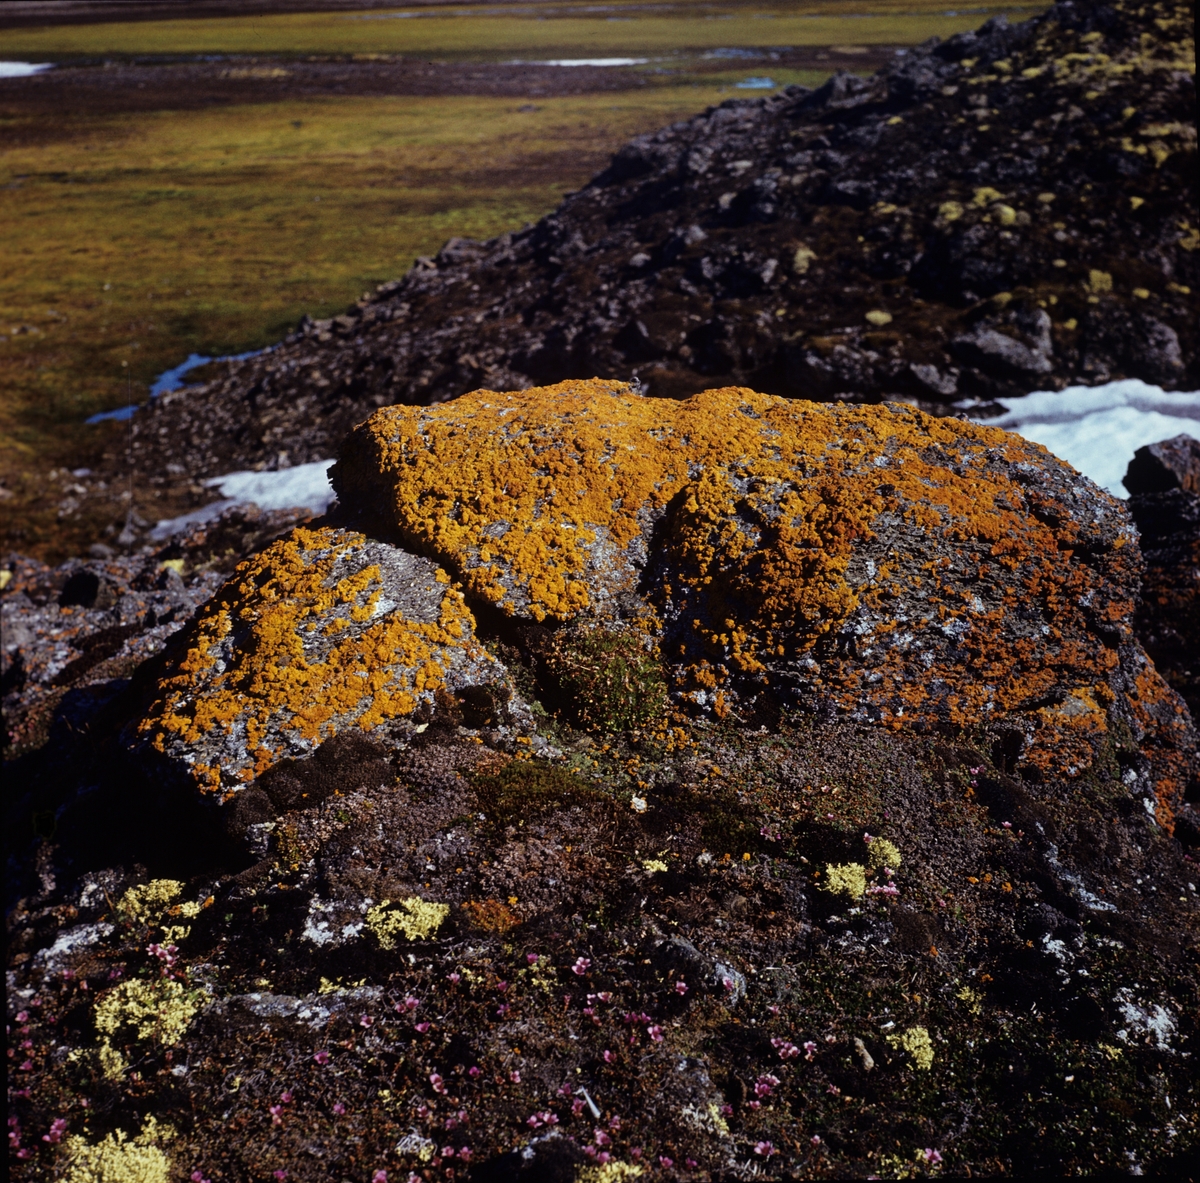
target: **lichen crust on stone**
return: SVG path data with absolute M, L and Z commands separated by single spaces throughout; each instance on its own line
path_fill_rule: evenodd
M 141 739 L 176 763 L 201 790 L 228 795 L 285 757 L 309 756 L 319 744 L 351 726 L 366 731 L 409 714 L 441 688 L 496 679 L 498 666 L 474 639 L 474 620 L 459 590 L 436 564 L 348 530 L 299 528 L 241 566 L 189 627 L 138 728 Z
M 768 688 L 779 697 L 824 702 L 852 718 L 895 726 L 1007 724 L 1021 734 L 1021 762 L 1046 773 L 1080 774 L 1091 765 L 1118 715 L 1132 732 L 1161 738 L 1164 820 L 1186 781 L 1187 728 L 1180 703 L 1145 660 L 1130 627 L 1143 565 L 1131 521 L 1121 504 L 1040 446 L 1010 433 L 952 418 L 935 418 L 906 405 L 815 404 L 726 387 L 675 401 L 641 396 L 622 383 L 593 379 L 507 393 L 481 390 L 435 407 L 384 407 L 354 430 L 332 475 L 343 505 L 385 524 L 403 541 L 456 571 L 468 593 L 514 617 L 542 621 L 629 616 L 649 605 L 656 614 L 662 653 L 674 675 L 674 697 L 718 714 Z

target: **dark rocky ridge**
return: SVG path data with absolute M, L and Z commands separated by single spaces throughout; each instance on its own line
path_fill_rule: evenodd
M 275 351 L 232 367 L 207 385 L 164 396 L 134 426 L 138 470 L 185 502 L 191 479 L 245 467 L 271 468 L 332 455 L 346 430 L 381 404 L 439 402 L 474 388 L 515 389 L 581 375 L 641 378 L 655 395 L 678 396 L 723 383 L 811 399 L 904 397 L 928 407 L 1131 375 L 1172 388 L 1199 383 L 1193 21 L 1184 4 L 1163 0 L 1148 6 L 1065 3 L 1017 27 L 998 17 L 976 32 L 904 53 L 868 81 L 840 73 L 815 93 L 796 88 L 765 100 L 735 100 L 625 146 L 602 174 L 535 226 L 485 243 L 458 239 L 331 321 L 306 322 Z

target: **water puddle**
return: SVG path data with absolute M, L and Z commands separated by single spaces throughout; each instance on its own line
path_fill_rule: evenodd
M 776 85 L 771 78 L 763 76 L 751 76 L 735 84 L 735 88 L 740 89 L 774 89 Z
M 159 374 L 151 384 L 149 393 L 151 400 L 185 385 L 184 376 L 190 371 L 210 363 L 214 363 L 245 360 L 267 350 L 257 350 L 234 355 L 215 357 L 193 353 L 183 362 Z M 95 414 L 86 419 L 85 423 L 89 425 L 111 420 L 116 421 L 127 421 L 139 408 L 140 404 L 131 404 L 113 410 Z
M 515 60 L 506 64 L 515 65 L 566 67 L 619 67 L 646 64 L 651 60 L 646 58 L 610 57 L 604 58 L 559 59 L 549 60 Z

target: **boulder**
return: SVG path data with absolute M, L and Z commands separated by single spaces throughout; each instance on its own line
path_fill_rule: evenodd
M 283 759 L 309 757 L 321 743 L 350 728 L 366 732 L 410 718 L 419 706 L 432 704 L 436 691 L 504 679 L 504 671 L 474 638 L 474 620 L 459 590 L 435 563 L 343 528 L 299 528 L 243 564 L 205 606 L 176 642 L 150 704 L 135 725 L 135 744 L 157 751 L 174 770 L 202 792 L 226 800 Z
M 351 434 L 331 475 L 342 504 L 458 574 L 468 595 L 526 622 L 635 623 L 656 640 L 672 675 L 675 701 L 721 717 L 765 697 L 899 729 L 1001 727 L 1013 736 L 1018 764 L 1047 776 L 1079 776 L 1127 730 L 1154 749 L 1155 807 L 1166 825 L 1183 791 L 1192 741 L 1186 713 L 1136 643 L 1131 624 L 1143 567 L 1133 526 L 1123 505 L 1036 444 L 995 429 L 925 414 L 905 405 L 820 405 L 727 387 L 672 401 L 644 397 L 622 383 L 594 379 L 516 392 L 479 391 L 439 407 L 384 407 Z

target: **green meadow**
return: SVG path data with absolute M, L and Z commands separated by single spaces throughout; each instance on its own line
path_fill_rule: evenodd
M 153 377 L 193 353 L 216 355 L 255 349 L 279 339 L 303 314 L 330 315 L 454 236 L 487 237 L 535 220 L 595 173 L 621 142 L 735 94 L 729 84 L 748 73 L 769 73 L 776 84 L 820 82 L 820 73 L 756 64 L 703 74 L 684 64 L 638 88 L 553 98 L 319 96 L 185 110 L 74 114 L 51 118 L 0 103 L 0 495 L 9 547 L 54 556 L 95 537 L 97 523 L 58 513 L 46 498 L 46 470 L 90 464 L 120 443 L 121 424 L 83 425 L 92 413 L 144 400 Z M 875 16 L 849 19 L 828 4 L 787 11 L 766 8 L 770 20 L 727 9 L 658 8 L 617 21 L 572 15 L 566 6 L 487 15 L 364 20 L 342 13 L 118 23 L 0 31 L 0 58 L 62 61 L 76 55 L 313 54 L 400 53 L 445 60 L 647 55 L 715 46 L 905 44 L 979 24 L 981 16 L 911 16 L 919 2 L 874 5 Z
M 765 45 L 814 46 L 836 44 L 907 44 L 976 27 L 989 12 L 1035 12 L 1042 6 L 1017 4 L 956 11 L 928 0 L 889 0 L 860 4 L 828 1 L 824 3 L 732 5 L 712 4 L 641 5 L 632 3 L 604 5 L 605 15 L 595 14 L 596 5 L 523 5 L 518 13 L 501 6 L 465 5 L 461 7 L 348 13 L 314 13 L 117 23 L 12 30 L 3 35 L 4 53 L 9 56 L 220 53 L 237 54 L 390 53 L 490 59 L 512 56 L 612 56 Z

